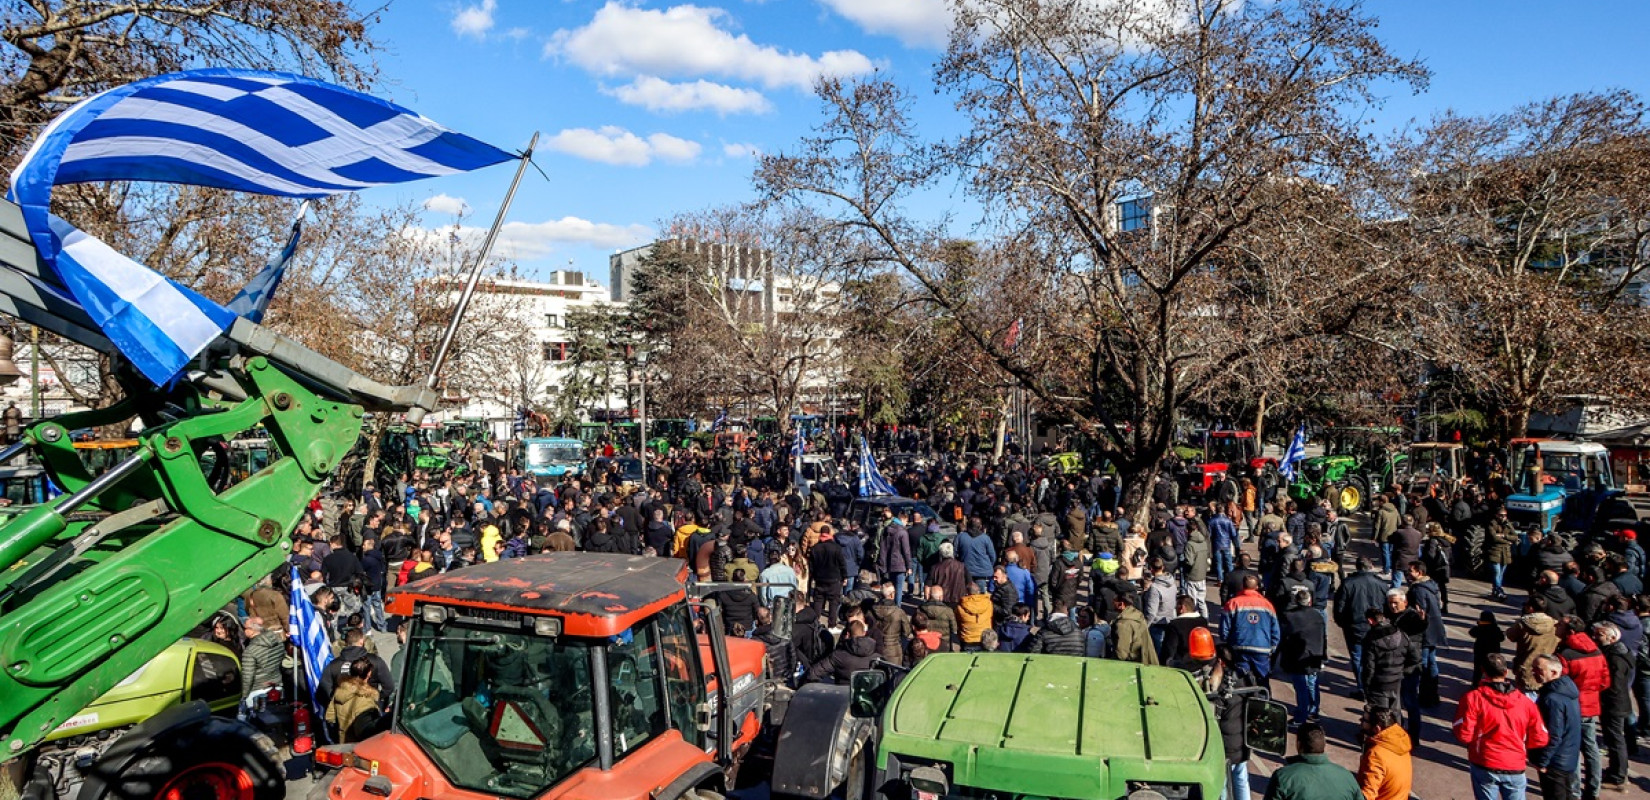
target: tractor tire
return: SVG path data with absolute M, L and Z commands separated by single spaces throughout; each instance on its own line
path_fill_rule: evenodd
M 98 774 L 98 763 L 91 768 L 97 781 L 89 780 L 79 795 L 85 800 L 283 800 L 286 794 L 285 774 L 276 762 L 277 754 L 265 736 L 262 744 L 234 729 L 241 724 L 216 718 L 203 725 L 185 732 L 176 739 L 157 739 L 139 756 L 118 764 L 112 774 Z
M 1352 477 L 1337 486 L 1333 494 L 1332 503 L 1340 516 L 1345 517 L 1362 512 L 1369 504 L 1369 488 L 1363 480 L 1357 477 Z

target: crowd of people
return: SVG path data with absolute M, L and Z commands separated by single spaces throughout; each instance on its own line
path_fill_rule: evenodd
M 1251 480 L 1222 477 L 1196 502 L 1184 502 L 1168 477 L 1133 497 L 1109 474 L 1072 474 L 1021 459 L 933 454 L 888 476 L 911 503 L 875 504 L 870 515 L 851 515 L 845 487 L 793 484 L 783 454 L 674 452 L 653 462 L 646 486 L 621 488 L 618 473 L 599 470 L 549 483 L 503 469 L 463 476 L 404 475 L 392 491 L 371 488 L 324 518 L 318 509 L 298 526 L 291 562 L 343 643 L 339 672 L 350 679 L 336 722 L 345 731 L 366 698 L 387 704 L 393 671 L 370 662 L 367 632 L 395 629 L 383 609 L 384 593 L 398 584 L 496 559 L 572 550 L 677 558 L 708 588 L 728 634 L 765 643 L 772 673 L 792 684 L 838 681 L 879 661 L 905 668 L 936 652 L 1013 651 L 1105 658 L 1186 668 L 1201 681 L 1221 718 L 1233 795 L 1247 797 L 1249 753 L 1244 749 L 1240 699 L 1250 687 L 1292 686 L 1299 759 L 1273 777 L 1269 797 L 1327 797 L 1320 720 L 1320 676 L 1339 670 L 1364 704 L 1361 767 L 1351 779 L 1366 797 L 1408 797 L 1411 754 L 1429 734 L 1425 717 L 1443 704 L 1439 653 L 1471 648 L 1474 671 L 1471 690 L 1460 693 L 1453 734 L 1468 746 L 1475 786 L 1512 788 L 1532 766 L 1547 797 L 1588 798 L 1623 787 L 1628 753 L 1650 729 L 1644 704 L 1650 687 L 1650 597 L 1642 592 L 1643 552 L 1629 534 L 1568 549 L 1554 537 L 1519 538 L 1494 493 L 1384 491 L 1355 533 L 1326 500 L 1301 502 L 1261 493 Z M 1515 563 L 1539 570 L 1518 618 L 1504 629 L 1488 610 L 1466 641 L 1453 638 L 1445 620 L 1469 525 L 1480 525 L 1494 601 L 1502 600 Z M 248 651 L 271 631 L 269 611 L 249 606 Z M 1346 653 L 1331 653 L 1329 626 L 1340 629 Z M 265 597 L 281 592 L 284 570 L 272 578 Z

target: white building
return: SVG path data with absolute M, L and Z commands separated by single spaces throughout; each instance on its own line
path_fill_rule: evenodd
M 504 424 L 503 429 L 494 431 L 508 436 L 508 426 L 526 391 L 530 405 L 550 406 L 566 379 L 572 351 L 571 337 L 566 328 L 569 313 L 597 307 L 621 308 L 624 304 L 609 300 L 610 291 L 579 271 L 553 271 L 549 281 L 494 280 L 479 284 L 472 302 L 476 308 L 488 307 L 505 309 L 527 332 L 532 345 L 518 348 L 527 357 L 510 363 L 508 373 L 498 375 L 496 385 L 448 387 L 447 398 L 455 404 L 431 416 L 437 420 L 480 419 Z M 612 391 L 605 406 L 621 413 L 625 408 L 623 367 L 615 367 Z
M 610 256 L 612 299 L 616 302 L 629 302 L 634 294 L 636 273 L 655 248 L 667 242 L 689 254 L 702 257 L 706 266 L 705 285 L 722 291 L 710 291 L 707 306 L 727 324 L 783 332 L 806 358 L 797 362 L 808 365 L 800 378 L 798 401 L 806 411 L 824 412 L 830 403 L 842 401 L 833 393 L 840 376 L 838 344 L 842 332 L 834 320 L 843 300 L 841 282 L 778 265 L 773 250 L 751 244 L 711 241 L 690 237 L 676 237 L 617 252 Z

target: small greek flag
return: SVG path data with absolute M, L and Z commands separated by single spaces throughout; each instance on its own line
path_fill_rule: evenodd
M 449 130 L 406 109 L 368 95 L 300 76 L 256 70 L 204 69 L 153 77 L 108 90 L 78 103 L 47 126 L 11 175 L 10 196 L 21 208 L 35 249 L 114 345 L 154 384 L 167 384 L 236 320 L 236 313 L 154 272 L 50 213 L 53 186 L 117 180 L 187 184 L 285 197 L 312 198 L 477 169 L 516 158 L 512 154 Z M 279 277 L 279 269 L 247 289 L 249 307 L 265 303 Z
M 719 411 L 718 415 L 713 422 L 710 429 L 712 433 L 720 430 L 727 420 L 728 413 L 725 407 Z
M 308 200 L 301 203 L 293 221 L 287 243 L 277 255 L 256 275 L 248 282 L 227 307 L 230 311 L 255 323 L 261 323 L 289 262 L 294 254 L 301 239 L 302 221 L 309 207 Z
M 806 442 L 804 438 L 801 425 L 797 425 L 794 431 L 793 441 L 791 447 L 791 455 L 795 458 L 799 458 L 806 452 Z
M 289 606 L 289 637 L 300 650 L 307 683 L 312 697 L 321 680 L 324 671 L 333 658 L 332 650 L 328 635 L 321 617 L 303 590 L 303 580 L 295 564 L 291 569 L 291 594 Z
M 1279 463 L 1279 473 L 1288 481 L 1294 481 L 1296 474 L 1295 464 L 1305 458 L 1306 435 L 1303 423 L 1298 428 L 1288 448 Z
M 868 443 L 862 435 L 860 441 L 859 468 L 859 496 L 864 497 L 875 496 L 898 495 L 897 490 L 884 477 L 877 466 Z

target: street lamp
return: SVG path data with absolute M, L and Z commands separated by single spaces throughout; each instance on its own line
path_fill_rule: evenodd
M 633 346 L 634 357 L 640 377 L 639 412 L 639 430 L 638 428 L 642 486 L 643 491 L 649 489 L 648 476 L 648 451 L 647 416 L 647 354 L 640 346 Z
M 21 378 L 23 374 L 13 361 L 15 343 L 12 338 L 5 332 L 0 332 L 0 386 L 11 385 Z

